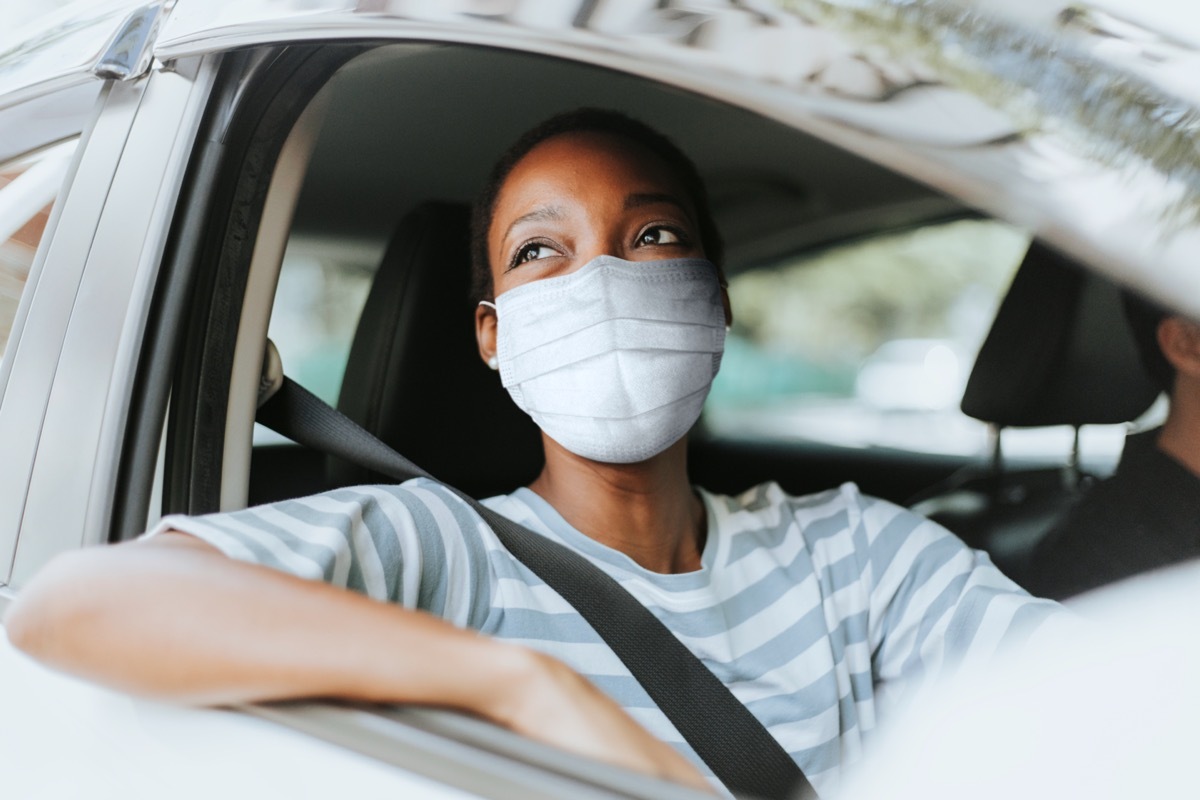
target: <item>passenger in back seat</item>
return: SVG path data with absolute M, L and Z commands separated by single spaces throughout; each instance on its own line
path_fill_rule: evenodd
M 798 498 L 769 482 L 731 498 L 693 487 L 686 472 L 687 438 L 719 365 L 731 312 L 720 269 L 720 243 L 696 169 L 676 146 L 646 126 L 612 112 L 580 111 L 557 117 L 527 133 L 499 162 L 474 211 L 476 327 L 480 356 L 542 429 L 546 467 L 532 485 L 486 501 L 494 510 L 582 554 L 640 601 L 721 679 L 802 768 L 819 793 L 831 791 L 891 705 L 960 662 L 985 659 L 1004 643 L 1019 641 L 1060 613 L 1057 604 L 1032 598 L 949 532 L 904 508 L 861 494 L 853 484 Z M 202 517 L 171 516 L 141 541 L 72 555 L 52 566 L 22 593 L 9 618 L 9 635 L 18 646 L 55 665 L 126 689 L 194 702 L 219 703 L 330 695 L 379 702 L 427 703 L 467 710 L 548 743 L 645 772 L 701 786 L 707 768 L 594 629 L 507 550 L 472 508 L 431 479 L 339 490 L 312 497 Z M 504 452 L 479 452 L 479 459 L 505 459 Z
M 1145 369 L 1169 396 L 1169 412 L 1163 427 L 1128 437 L 1116 474 L 1092 487 L 1036 549 L 1025 586 L 1046 597 L 1066 598 L 1130 576 L 1200 556 L 1200 325 L 1130 295 L 1125 296 L 1125 312 Z

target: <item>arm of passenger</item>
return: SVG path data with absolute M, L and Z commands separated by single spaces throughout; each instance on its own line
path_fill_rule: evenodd
M 334 696 L 366 701 L 438 705 L 477 714 L 531 737 L 577 753 L 702 788 L 708 784 L 679 753 L 650 736 L 614 703 L 566 666 L 546 656 L 467 631 L 432 616 L 317 582 L 229 559 L 208 544 L 188 534 L 168 532 L 150 539 L 69 553 L 56 559 L 19 594 L 5 620 L 8 636 L 15 646 L 53 667 L 128 692 L 190 703 L 223 704 L 293 698 Z

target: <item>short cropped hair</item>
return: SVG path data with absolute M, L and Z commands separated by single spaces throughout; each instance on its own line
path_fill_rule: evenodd
M 1157 333 L 1160 323 L 1172 313 L 1166 309 L 1129 291 L 1123 291 L 1122 298 L 1126 320 L 1135 342 L 1143 368 L 1159 387 L 1168 393 L 1172 391 L 1176 374 L 1174 368 L 1163 353 L 1158 341 Z
M 473 302 L 493 299 L 494 288 L 487 250 L 487 237 L 500 189 L 513 169 L 527 154 L 544 141 L 561 135 L 573 133 L 599 133 L 627 140 L 645 148 L 662 160 L 682 186 L 696 210 L 699 239 L 707 259 L 720 266 L 723 258 L 723 244 L 712 216 L 706 189 L 695 165 L 673 141 L 644 123 L 616 111 L 593 108 L 582 108 L 553 116 L 524 133 L 497 161 L 472 208 L 470 234 L 472 271 L 471 290 Z

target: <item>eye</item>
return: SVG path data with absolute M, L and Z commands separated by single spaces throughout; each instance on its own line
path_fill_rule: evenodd
M 682 232 L 670 227 L 658 225 L 646 228 L 638 237 L 637 246 L 648 246 L 682 244 L 686 242 Z
M 524 245 L 519 248 L 514 255 L 508 268 L 511 269 L 522 264 L 551 257 L 559 253 L 552 247 L 543 243 L 532 242 Z

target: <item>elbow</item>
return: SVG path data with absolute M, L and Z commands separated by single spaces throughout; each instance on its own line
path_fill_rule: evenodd
M 78 621 L 85 610 L 86 580 L 90 565 L 89 552 L 77 551 L 59 556 L 43 568 L 26 587 L 19 592 L 4 616 L 3 623 L 8 640 L 13 646 L 31 656 L 43 660 L 51 658 L 58 642 L 64 633 L 68 632 L 73 621 Z
M 19 599 L 11 605 L 4 617 L 3 623 L 8 640 L 15 648 L 31 655 L 37 647 L 37 632 L 41 626 L 37 621 L 38 609 L 29 609 L 30 603 L 22 603 Z

